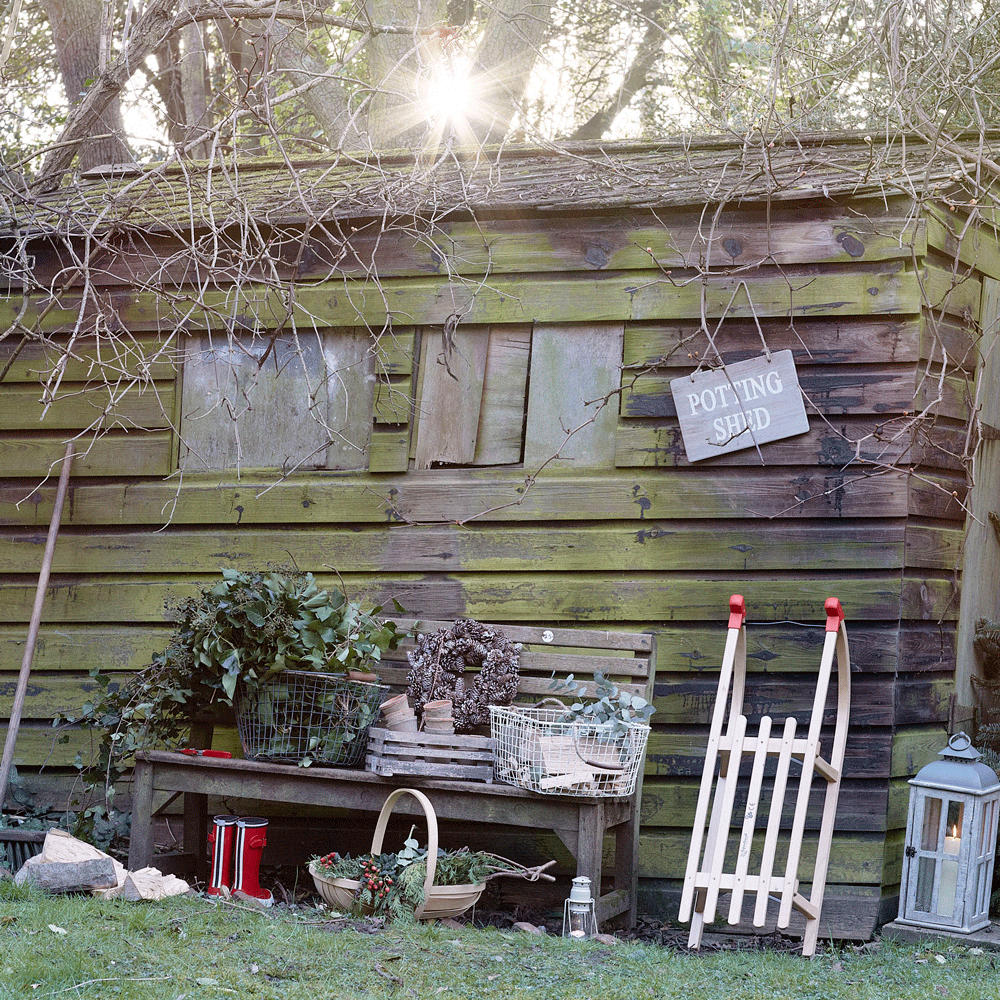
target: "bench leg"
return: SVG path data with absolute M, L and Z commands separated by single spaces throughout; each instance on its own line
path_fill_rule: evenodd
M 628 900 L 628 906 L 615 921 L 616 925 L 620 925 L 627 929 L 633 928 L 637 920 L 637 867 L 639 828 L 640 823 L 638 813 L 634 812 L 628 821 L 617 826 L 615 834 L 614 891 Z
M 194 876 L 199 882 L 207 883 L 209 875 L 208 866 L 208 842 L 207 795 L 199 793 L 187 792 L 184 795 L 183 818 L 183 846 L 185 854 L 194 857 Z
M 153 791 L 152 768 L 148 763 L 139 760 L 135 765 L 132 787 L 132 807 L 128 864 L 129 870 L 134 871 L 151 865 L 153 860 L 153 822 L 152 807 Z

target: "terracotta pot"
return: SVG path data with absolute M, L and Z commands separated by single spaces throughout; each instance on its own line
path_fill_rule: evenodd
M 440 700 L 438 701 L 431 701 L 424 704 L 422 712 L 424 718 L 452 718 L 453 705 L 451 700 Z
M 381 711 L 387 715 L 401 710 L 412 711 L 408 702 L 407 695 L 404 693 L 393 697 L 383 702 L 380 706 Z
M 410 732 L 414 733 L 418 731 L 418 725 L 416 717 L 412 712 L 409 716 L 394 716 L 392 720 L 386 718 L 385 722 L 386 728 L 398 732 Z
M 454 734 L 454 722 L 450 719 L 428 719 L 424 718 L 424 728 L 425 732 L 439 734 Z

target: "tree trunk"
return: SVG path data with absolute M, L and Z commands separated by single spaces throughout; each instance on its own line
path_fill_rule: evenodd
M 208 106 L 208 76 L 207 57 L 202 25 L 198 23 L 189 23 L 180 30 L 181 55 L 180 68 L 180 79 L 185 115 L 183 122 L 186 142 L 192 142 L 211 125 Z M 202 139 L 189 148 L 188 153 L 197 158 L 208 158 L 210 144 Z
M 244 20 L 236 23 L 220 19 L 217 26 L 236 78 L 235 83 L 238 101 L 252 111 L 247 126 L 241 133 L 239 141 L 239 152 L 244 155 L 265 155 L 265 144 L 268 89 L 270 85 L 265 71 L 270 47 L 265 38 L 265 25 L 258 21 Z
M 301 100 L 323 130 L 326 141 L 333 149 L 358 149 L 362 144 L 358 115 L 352 114 L 345 88 L 332 75 L 333 69 L 307 48 L 307 38 L 303 32 L 294 30 L 281 22 L 276 22 L 272 30 L 280 42 L 276 47 L 275 60 L 277 69 L 290 80 L 296 88 L 302 88 Z
M 78 104 L 93 80 L 98 79 L 102 8 L 101 0 L 41 0 L 50 22 L 59 67 L 67 99 L 71 106 Z M 100 164 L 130 162 L 133 158 L 124 139 L 124 127 L 119 100 L 116 96 L 101 113 L 92 137 L 83 141 L 80 148 L 80 167 L 84 170 Z
M 379 24 L 407 22 L 416 26 L 413 34 L 380 34 L 373 39 L 368 48 L 371 93 L 368 116 L 368 129 L 372 146 L 377 149 L 417 148 L 427 133 L 427 122 L 418 100 L 418 84 L 421 74 L 427 70 L 421 55 L 422 50 L 420 30 L 444 26 L 447 21 L 447 0 L 425 0 L 413 5 L 401 5 L 398 0 L 367 0 L 366 8 L 371 21 Z
M 177 36 L 169 36 L 155 51 L 156 72 L 151 75 L 151 81 L 164 105 L 168 137 L 171 143 L 177 145 L 183 143 L 185 136 L 184 124 L 186 117 L 181 79 L 180 54 Z
M 551 3 L 546 0 L 496 0 L 491 5 L 485 23 L 482 40 L 477 53 L 477 71 L 481 74 L 478 99 L 480 104 L 472 124 L 473 131 L 480 142 L 498 142 L 507 134 L 520 105 L 531 72 L 551 24 Z

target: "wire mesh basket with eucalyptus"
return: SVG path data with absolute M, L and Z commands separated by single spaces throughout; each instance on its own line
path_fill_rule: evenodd
M 364 762 L 370 727 L 376 719 L 387 688 L 379 683 L 349 679 L 341 675 L 287 670 L 266 679 L 253 688 L 240 684 L 236 693 L 237 726 L 245 758 L 285 763 L 354 766 Z

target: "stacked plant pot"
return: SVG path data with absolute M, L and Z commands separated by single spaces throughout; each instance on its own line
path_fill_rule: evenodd
M 406 694 L 400 694 L 382 703 L 381 708 L 382 717 L 386 728 L 392 730 L 400 732 L 417 732 L 418 726 L 414 709 L 409 705 Z
M 428 701 L 423 705 L 422 720 L 422 727 L 425 732 L 440 735 L 454 734 L 453 705 L 451 700 Z

